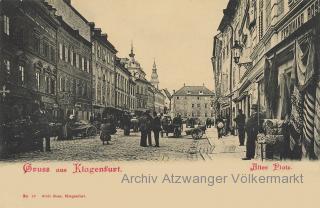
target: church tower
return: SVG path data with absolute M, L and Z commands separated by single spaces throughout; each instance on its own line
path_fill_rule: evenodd
M 158 89 L 159 89 L 159 81 L 157 71 L 157 67 L 155 61 L 154 59 L 154 61 L 151 77 L 151 81 L 150 81 L 152 85 Z

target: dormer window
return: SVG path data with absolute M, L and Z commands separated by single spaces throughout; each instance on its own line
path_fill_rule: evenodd
M 203 91 L 199 91 L 199 94 L 202 95 L 203 95 Z
M 187 94 L 190 95 L 192 93 L 189 91 L 187 91 Z

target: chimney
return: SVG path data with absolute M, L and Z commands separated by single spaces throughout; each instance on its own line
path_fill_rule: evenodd
M 186 86 L 184 82 L 184 88 Z

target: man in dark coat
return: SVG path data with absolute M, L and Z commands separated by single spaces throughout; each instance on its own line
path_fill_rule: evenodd
M 152 121 L 153 119 L 151 115 L 150 116 L 150 111 L 146 111 L 147 125 L 147 130 L 148 146 L 152 146 L 152 133 L 151 135 L 152 129 Z
M 147 143 L 148 127 L 147 123 L 148 121 L 148 114 L 146 111 L 141 118 L 140 116 L 139 123 L 139 128 L 141 132 L 140 146 L 145 147 L 147 147 Z
M 161 123 L 160 114 L 157 115 L 155 111 L 154 114 L 154 116 L 152 124 L 153 131 L 154 133 L 155 143 L 156 143 L 155 147 L 159 147 L 159 133 L 161 130 Z
M 238 131 L 239 140 L 240 146 L 244 146 L 245 134 L 245 124 L 246 116 L 243 114 L 241 109 L 238 110 L 238 114 L 237 116 L 234 120 L 236 123 Z
M 40 133 L 40 137 L 39 145 L 40 145 L 44 144 L 43 143 L 42 139 L 45 138 L 45 151 L 51 151 L 50 144 L 50 138 L 49 125 L 48 116 L 43 103 L 40 103 L 40 105 L 36 103 L 35 106 L 35 111 L 33 115 L 33 121 L 38 125 Z M 42 145 L 40 148 L 41 151 L 43 151 Z
M 242 159 L 245 160 L 249 160 L 254 159 L 255 155 L 255 151 L 257 136 L 261 128 L 263 121 L 263 120 L 262 116 L 258 114 L 258 105 L 254 104 L 251 106 L 252 113 L 248 120 L 246 124 L 245 129 L 247 133 L 246 152 L 246 157 Z

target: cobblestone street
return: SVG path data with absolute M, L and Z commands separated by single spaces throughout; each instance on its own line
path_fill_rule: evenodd
M 123 130 L 118 130 L 117 134 L 112 137 L 111 145 L 103 145 L 98 136 L 90 138 L 78 139 L 63 141 L 57 141 L 52 138 L 51 143 L 51 152 L 35 152 L 23 153 L 10 156 L 6 161 L 67 161 L 84 161 L 88 160 L 97 161 L 130 161 L 134 160 L 149 161 L 163 161 L 186 160 L 206 160 L 205 155 L 213 150 L 207 138 L 205 138 L 198 140 L 194 140 L 189 136 L 184 135 L 180 138 L 166 137 L 160 138 L 160 148 L 150 147 L 139 147 L 140 137 L 140 133 L 131 133 L 130 136 L 123 136 Z
M 217 139 L 217 133 L 216 128 L 209 128 L 201 140 L 194 140 L 189 136 L 184 135 L 180 138 L 173 138 L 172 136 L 160 138 L 160 148 L 150 147 L 143 147 L 139 146 L 140 138 L 140 132 L 136 133 L 131 132 L 130 136 L 123 136 L 123 130 L 118 130 L 117 134 L 112 137 L 111 145 L 103 145 L 98 136 L 89 138 L 68 140 L 66 141 L 58 141 L 52 138 L 51 141 L 51 152 L 31 152 L 12 155 L 4 160 L 13 162 L 28 161 L 86 161 L 90 160 L 95 161 L 132 161 L 136 160 L 143 161 L 164 161 L 187 160 L 193 161 L 212 160 L 227 158 L 242 158 L 245 154 L 245 146 L 240 147 L 238 144 L 238 136 L 226 136 L 221 139 Z

